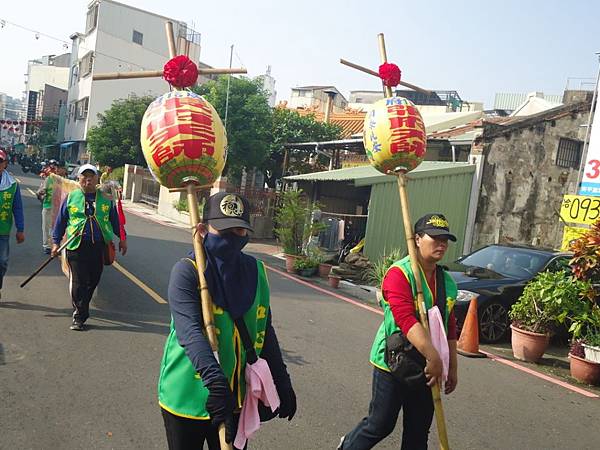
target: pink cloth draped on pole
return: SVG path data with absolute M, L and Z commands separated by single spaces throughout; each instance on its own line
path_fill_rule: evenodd
M 241 413 L 234 445 L 237 448 L 244 448 L 247 440 L 253 436 L 256 431 L 260 428 L 260 418 L 258 410 L 258 400 L 262 401 L 265 406 L 270 407 L 273 412 L 280 406 L 280 401 L 273 381 L 271 372 L 266 361 L 263 359 L 259 358 L 254 364 L 247 364 L 245 369 L 246 387 L 246 392 Z
M 447 380 L 449 368 L 449 349 L 445 330 L 441 314 L 437 306 L 433 306 L 428 312 L 428 316 L 431 340 L 434 347 L 436 349 L 442 360 L 443 366 L 443 382 Z

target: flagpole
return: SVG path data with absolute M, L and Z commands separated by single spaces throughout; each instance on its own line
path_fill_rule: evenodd
M 590 136 L 591 132 L 592 120 L 595 115 L 595 105 L 598 95 L 598 91 L 600 80 L 600 52 L 596 52 L 598 59 L 598 71 L 589 114 L 586 132 L 586 135 L 584 141 L 584 146 L 581 158 L 580 165 L 577 182 L 575 188 L 576 190 L 575 195 L 578 195 L 581 188 L 581 184 L 583 179 L 583 174 L 587 160 L 587 156 L 589 149 L 589 144 Z

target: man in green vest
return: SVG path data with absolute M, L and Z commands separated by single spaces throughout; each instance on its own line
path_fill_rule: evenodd
M 256 355 L 267 362 L 280 400 L 279 410 L 274 412 L 281 418 L 293 419 L 296 409 L 296 399 L 271 320 L 269 289 L 264 264 L 241 251 L 249 240 L 250 221 L 250 206 L 247 200 L 239 195 L 222 192 L 213 195 L 207 201 L 200 230 L 204 237 L 207 266 L 204 272 L 214 305 L 214 321 L 217 331 L 219 349 L 217 361 L 204 334 L 199 289 L 199 281 L 193 253 L 176 263 L 171 272 L 168 290 L 169 305 L 172 317 L 170 334 L 165 345 L 158 385 L 158 397 L 170 450 L 202 449 L 206 441 L 210 450 L 220 450 L 217 430 L 220 424 L 225 424 L 227 442 L 232 442 L 236 435 L 240 411 L 244 403 L 246 387 L 245 373 L 247 353 L 246 348 L 254 348 Z M 274 414 L 267 417 L 261 414 L 262 421 L 272 418 Z
M 25 241 L 24 230 L 24 219 L 22 201 L 18 183 L 6 169 L 8 164 L 8 156 L 4 150 L 0 150 L 0 299 L 3 283 L 3 279 L 8 267 L 9 255 L 9 237 L 13 222 L 13 217 L 17 229 L 16 236 L 17 243 L 20 244 Z
M 97 168 L 90 164 L 83 164 L 78 171 L 78 180 L 81 188 L 70 192 L 63 202 L 57 216 L 53 230 L 53 244 L 51 252 L 53 256 L 57 255 L 61 240 L 66 233 L 67 242 L 66 255 L 70 270 L 70 288 L 73 311 L 73 320 L 70 330 L 80 331 L 84 330 L 84 324 L 89 316 L 89 305 L 94 291 L 100 280 L 104 265 L 104 254 L 107 245 L 112 242 L 114 233 L 120 237 L 120 226 L 117 211 L 112 201 L 106 197 L 97 187 L 99 174 Z M 124 239 L 119 241 L 119 249 L 122 255 L 126 255 L 127 243 Z
M 434 409 L 430 386 L 437 382 L 444 383 L 444 390 L 447 395 L 455 389 L 457 382 L 456 324 L 453 308 L 457 292 L 456 282 L 437 263 L 443 259 L 448 247 L 448 241 L 456 241 L 456 237 L 450 233 L 448 222 L 442 214 L 427 214 L 417 221 L 414 229 L 418 260 L 425 303 L 428 310 L 435 306 L 439 307 L 447 338 L 447 359 L 443 358 L 444 352 L 436 350 L 428 333 L 418 320 L 415 307 L 416 289 L 415 277 L 408 256 L 394 263 L 384 277 L 380 302 L 384 312 L 384 320 L 377 333 L 371 351 L 370 361 L 373 366 L 373 392 L 368 414 L 355 428 L 341 439 L 338 449 L 349 450 L 364 450 L 372 448 L 394 430 L 400 410 L 403 409 L 403 425 L 402 450 L 426 450 L 429 430 L 434 413 Z M 386 337 L 399 333 L 402 340 L 412 349 L 405 354 L 414 363 L 409 371 L 393 373 L 386 362 Z
M 37 196 L 42 202 L 42 249 L 46 254 L 50 254 L 51 250 L 52 214 L 52 203 L 53 187 L 55 179 L 53 174 L 57 173 L 58 162 L 52 158 L 49 162 L 47 171 L 45 172 L 43 180 L 39 190 L 37 192 Z

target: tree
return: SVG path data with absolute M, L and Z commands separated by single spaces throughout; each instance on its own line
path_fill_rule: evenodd
M 142 152 L 140 140 L 140 129 L 143 116 L 148 106 L 155 98 L 151 96 L 138 97 L 133 95 L 127 99 L 117 99 L 105 113 L 98 115 L 100 123 L 89 130 L 87 139 L 90 150 L 96 160 L 102 165 L 108 165 L 114 167 L 120 167 L 126 164 L 145 165 L 145 160 Z
M 52 145 L 57 143 L 58 118 L 52 117 L 43 117 L 41 126 L 36 131 L 31 138 L 28 143 L 32 145 L 36 145 L 41 148 L 46 147 L 44 146 Z
M 283 108 L 275 108 L 272 115 L 271 134 L 271 143 L 268 157 L 263 165 L 267 182 L 270 187 L 275 187 L 275 181 L 283 175 L 282 168 L 285 152 L 283 145 L 287 143 L 312 142 L 325 141 L 339 139 L 342 131 L 338 125 L 316 121 L 314 114 L 302 115 L 295 111 Z M 313 169 L 308 162 L 312 149 L 296 151 L 294 161 L 287 167 L 292 170 L 303 173 Z
M 271 132 L 271 110 L 268 104 L 267 95 L 263 88 L 263 82 L 261 77 L 253 79 L 231 77 L 227 121 L 228 154 L 225 173 L 238 179 L 243 168 L 261 167 L 268 157 Z M 224 120 L 227 94 L 227 76 L 222 76 L 217 79 L 193 88 L 193 91 L 203 96 L 214 106 L 220 117 Z

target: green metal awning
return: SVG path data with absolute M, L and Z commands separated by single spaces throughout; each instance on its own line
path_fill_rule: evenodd
M 362 166 L 298 175 L 284 177 L 285 181 L 302 182 L 335 181 L 354 181 L 356 186 L 366 186 L 374 184 L 394 181 L 396 177 L 389 175 L 385 175 L 375 169 L 370 165 Z M 436 176 L 443 175 L 447 172 L 450 173 L 471 172 L 475 170 L 475 166 L 465 162 L 449 162 L 425 161 L 408 174 L 409 178 L 421 178 L 429 176 L 434 172 Z

